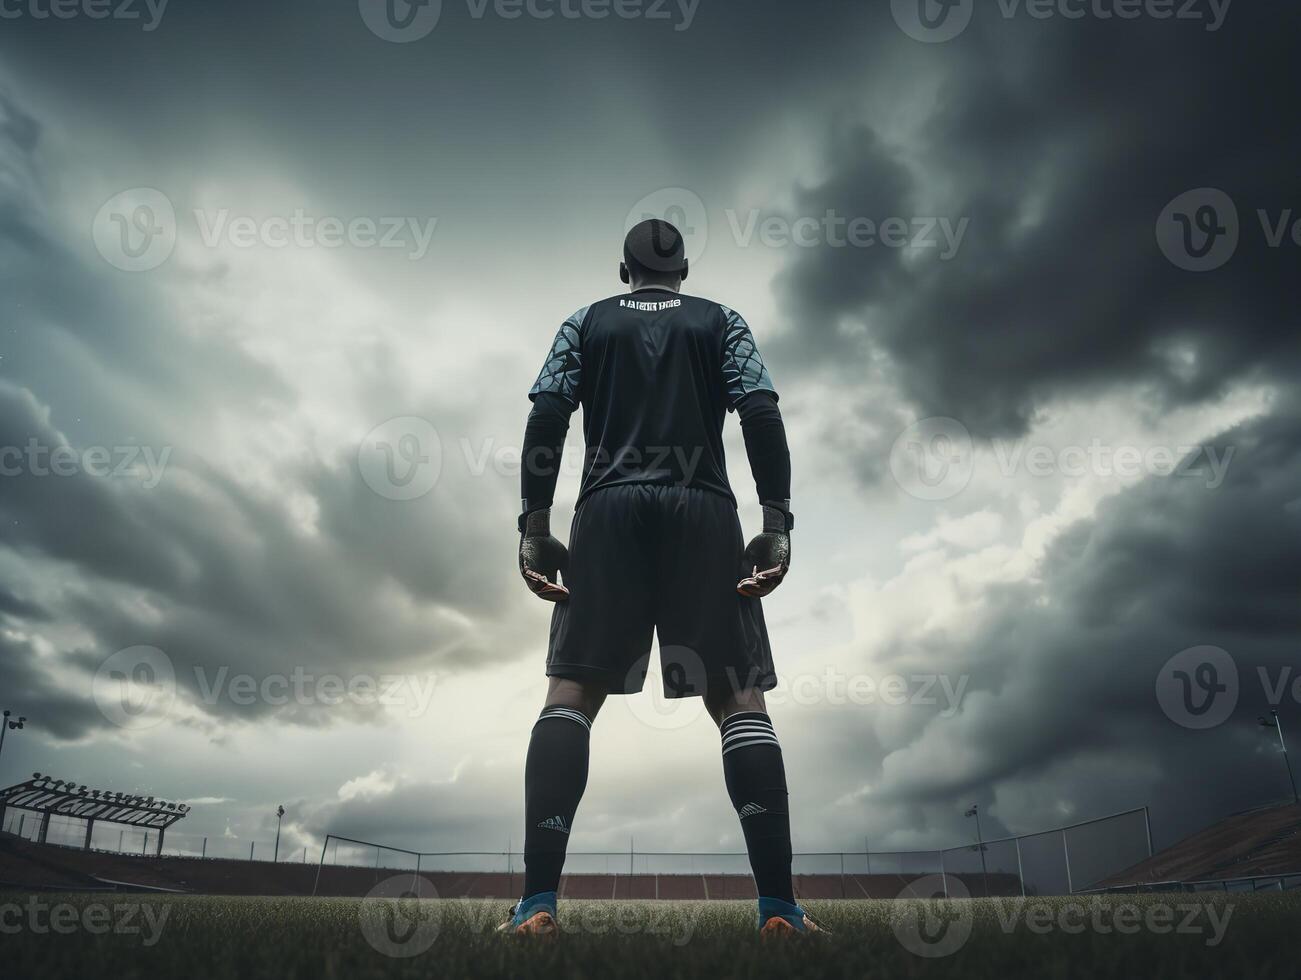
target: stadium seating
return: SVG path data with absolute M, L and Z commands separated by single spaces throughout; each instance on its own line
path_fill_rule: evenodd
M 1291 804 L 1255 809 L 1233 815 L 1185 838 L 1139 863 L 1098 883 L 1098 887 L 1116 887 L 1134 883 L 1220 879 L 1297 872 L 1301 867 L 1301 806 Z
M 280 895 L 365 896 L 384 880 L 412 873 L 411 869 L 326 865 L 318 871 L 317 865 L 208 858 L 128 855 L 31 842 L 0 834 L 0 884 L 26 888 L 147 890 L 229 895 Z M 575 899 L 752 900 L 756 895 L 752 879 L 745 874 L 602 874 L 565 874 L 559 890 L 562 897 Z M 795 877 L 796 895 L 803 899 L 897 897 L 912 876 L 892 874 L 874 875 L 803 874 Z M 438 897 L 515 900 L 523 886 L 523 874 L 422 870 L 421 876 Z M 1015 878 L 990 874 L 991 892 L 1011 894 L 1016 887 Z M 973 894 L 980 893 L 981 882 L 968 876 L 963 880 Z

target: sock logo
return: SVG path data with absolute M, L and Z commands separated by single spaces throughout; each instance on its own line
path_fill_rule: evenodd
M 557 815 L 543 820 L 537 824 L 537 828 L 556 831 L 568 835 L 570 831 L 566 821 L 563 816 Z
M 744 819 L 748 817 L 764 813 L 769 812 L 766 808 L 756 803 L 752 802 L 744 805 L 737 811 L 740 819 Z

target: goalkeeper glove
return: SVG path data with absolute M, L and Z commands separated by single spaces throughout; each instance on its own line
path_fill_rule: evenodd
M 550 533 L 549 522 L 550 508 L 520 515 L 519 528 L 522 534 L 519 549 L 519 566 L 521 574 L 529 588 L 534 594 L 547 601 L 557 602 L 566 600 L 569 596 L 569 590 L 560 583 L 560 576 L 567 571 L 568 555 L 566 547 Z
M 743 565 L 745 576 L 738 582 L 737 592 L 743 596 L 760 598 L 769 594 L 779 586 L 789 569 L 791 550 L 790 531 L 793 527 L 793 517 L 786 503 L 767 502 L 763 503 L 764 524 L 762 532 L 750 541 L 744 552 Z

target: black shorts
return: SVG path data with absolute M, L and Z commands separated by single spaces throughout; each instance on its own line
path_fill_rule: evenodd
M 665 697 L 678 699 L 731 689 L 773 689 L 776 680 L 760 599 L 739 596 L 735 587 L 742 576 L 744 542 L 734 503 L 725 496 L 708 490 L 667 485 L 631 484 L 596 489 L 578 504 L 571 531 L 568 573 L 564 579 L 571 598 L 554 606 L 546 675 L 602 682 L 612 694 L 633 694 L 642 689 L 649 662 L 652 632 L 658 637 Z

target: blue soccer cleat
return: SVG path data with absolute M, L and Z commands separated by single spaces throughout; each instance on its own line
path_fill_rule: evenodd
M 497 932 L 511 936 L 544 938 L 550 940 L 558 939 L 558 927 L 556 919 L 557 892 L 552 891 L 537 894 L 521 900 L 510 910 L 511 918 L 497 927 Z
M 759 897 L 759 932 L 761 939 L 784 938 L 815 933 L 825 935 L 829 933 L 817 925 L 800 906 L 777 899 Z

